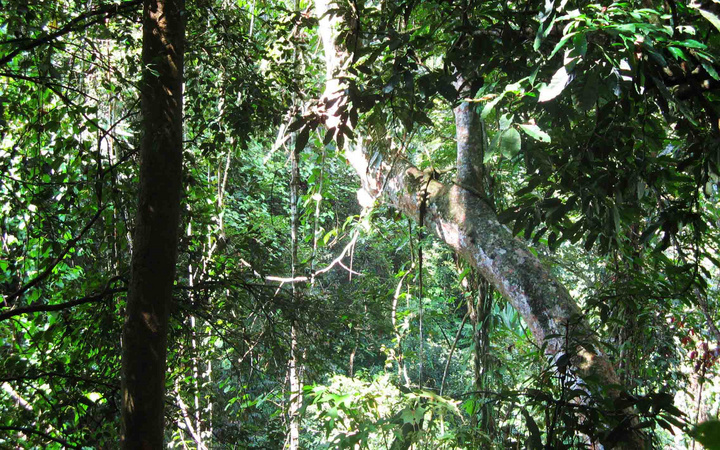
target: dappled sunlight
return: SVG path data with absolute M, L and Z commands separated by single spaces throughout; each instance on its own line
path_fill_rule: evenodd
M 128 0 L 32 2 L 5 0 L 0 15 L 0 448 L 383 450 L 713 448 L 719 432 L 720 304 L 720 10 L 714 2 L 633 1 L 616 3 L 446 1 L 252 0 Z

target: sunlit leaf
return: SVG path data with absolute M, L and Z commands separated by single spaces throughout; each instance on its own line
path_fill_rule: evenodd
M 534 139 L 539 141 L 548 143 L 551 142 L 551 137 L 536 125 L 534 124 L 519 124 L 520 128 L 527 134 Z
M 720 18 L 715 14 L 709 11 L 701 9 L 698 9 L 698 12 L 704 17 L 719 31 L 720 31 Z
M 570 81 L 570 76 L 565 66 L 562 66 L 553 76 L 550 83 L 540 88 L 538 102 L 546 102 L 555 98 L 561 94 Z

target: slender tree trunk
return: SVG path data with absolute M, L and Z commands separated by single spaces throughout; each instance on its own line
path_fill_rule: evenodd
M 475 348 L 475 387 L 477 392 L 490 391 L 489 381 L 490 363 L 490 343 L 489 339 L 490 331 L 490 318 L 492 310 L 494 292 L 492 288 L 486 280 L 480 280 L 477 292 L 477 313 L 476 317 L 478 320 L 475 326 L 474 344 Z M 484 402 L 480 410 L 481 419 L 479 425 L 481 430 L 491 437 L 493 437 L 495 428 L 492 416 L 492 403 L 488 402 Z
M 482 389 L 480 374 L 481 355 L 480 352 L 478 322 L 479 324 L 478 313 L 478 281 L 479 275 L 473 270 L 466 276 L 471 280 L 466 284 L 467 292 L 467 303 L 468 315 L 472 327 L 473 357 L 473 390 L 477 392 L 473 397 L 479 397 L 479 393 Z M 477 408 L 473 407 L 471 418 L 471 423 L 474 428 L 478 426 L 478 420 Z
M 404 281 L 410 272 L 408 270 L 401 278 L 396 288 L 393 299 L 391 310 L 391 321 L 396 340 L 396 350 L 392 354 L 398 365 L 398 378 L 404 378 L 406 387 L 409 388 L 411 384 L 404 361 L 402 346 L 402 335 L 399 330 L 397 324 L 398 301 L 400 297 Z
M 189 320 L 189 325 L 191 336 L 191 366 L 193 378 L 193 383 L 194 391 L 193 395 L 194 417 L 194 428 L 196 435 L 196 441 L 200 447 L 202 444 L 202 428 L 200 402 L 200 387 L 199 382 L 200 378 L 199 363 L 198 359 L 197 342 L 196 319 L 194 315 L 190 315 Z M 192 288 L 195 284 L 194 270 L 192 264 L 188 264 L 188 285 Z M 195 293 L 191 290 L 189 293 L 190 300 L 194 305 L 197 300 L 195 297 Z M 189 223 L 187 233 L 189 239 L 192 235 L 192 227 Z M 179 392 L 178 399 L 181 400 Z
M 142 61 L 144 69 L 141 90 L 144 135 L 141 144 L 140 182 L 138 208 L 135 226 L 130 286 L 128 294 L 122 346 L 122 422 L 121 447 L 128 450 L 163 448 L 166 353 L 167 329 L 177 255 L 182 174 L 182 103 L 184 32 L 184 0 L 145 0 L 143 11 L 143 44 Z
M 290 387 L 289 409 L 288 413 L 290 422 L 289 441 L 289 450 L 297 450 L 299 446 L 300 418 L 299 413 L 302 403 L 299 360 L 299 351 L 297 339 L 297 328 L 295 318 L 292 314 L 291 319 L 289 371 L 288 375 Z M 291 174 L 290 189 L 291 211 L 291 278 L 295 279 L 297 268 L 298 226 L 298 206 L 300 177 L 299 168 L 299 149 L 293 148 L 291 152 Z M 298 291 L 297 282 L 293 281 L 292 286 L 292 300 L 293 304 L 297 301 Z
M 315 268 L 318 246 L 318 232 L 320 224 L 320 219 L 321 205 L 323 193 L 323 185 L 325 168 L 326 148 L 323 146 L 321 158 L 319 178 L 317 191 L 313 197 L 315 200 L 315 212 L 313 230 L 313 246 L 310 261 L 311 287 L 314 287 L 315 277 Z
M 444 388 L 448 372 L 449 367 L 452 360 L 453 355 L 461 336 L 463 330 L 469 316 L 469 311 L 464 317 L 459 327 L 452 345 L 449 352 L 444 369 L 439 390 L 439 395 L 442 396 L 444 392 Z

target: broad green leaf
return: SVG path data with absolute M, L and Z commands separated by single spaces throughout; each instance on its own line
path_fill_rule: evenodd
M 659 79 L 653 75 L 652 79 L 661 94 L 669 102 L 674 103 L 677 107 L 683 114 L 693 125 L 698 126 L 698 122 L 693 116 L 691 111 L 686 107 L 685 103 L 677 100 L 674 96 L 668 89 L 666 85 Z
M 706 45 L 692 39 L 687 39 L 689 40 L 675 42 L 676 45 L 680 45 L 688 48 L 701 49 L 706 49 L 707 47 Z
M 470 272 L 470 268 L 465 268 L 462 273 L 458 276 L 458 282 L 462 282 Z
M 329 144 L 332 140 L 334 136 L 335 132 L 335 128 L 329 128 L 326 132 L 325 137 L 324 135 L 323 145 L 325 146 Z
M 525 419 L 528 430 L 530 434 L 527 444 L 528 448 L 538 450 L 543 448 L 542 444 L 541 435 L 539 428 L 535 421 L 526 409 L 522 408 L 521 412 Z
M 637 28 L 638 24 L 619 24 L 621 25 L 616 25 L 611 28 L 613 28 L 617 30 L 622 32 L 635 33 L 635 32 Z
M 616 205 L 614 203 L 613 206 L 611 210 L 612 211 L 612 215 L 615 228 L 615 232 L 616 234 L 620 234 L 620 217 L 619 212 Z
M 718 31 L 720 31 L 720 18 L 716 15 L 706 10 L 700 9 L 698 9 L 698 12 L 704 17 L 713 25 L 715 26 Z
M 562 66 L 553 76 L 549 84 L 540 88 L 538 102 L 547 102 L 557 97 L 563 91 L 570 81 L 570 76 L 565 66 Z
M 297 131 L 298 130 L 304 125 L 305 125 L 306 121 L 304 117 L 300 117 L 289 125 L 287 128 L 288 133 Z
M 548 59 L 552 59 L 557 53 L 560 50 L 564 47 L 567 42 L 578 32 L 573 32 L 566 35 L 560 40 L 551 53 L 548 58 Z
M 600 79 L 596 72 L 592 72 L 585 80 L 585 83 L 579 95 L 578 102 L 579 108 L 583 111 L 588 111 L 596 106 L 598 100 Z
M 421 423 L 422 422 L 425 411 L 424 407 L 418 407 L 416 408 L 406 408 L 402 411 L 401 416 L 404 423 L 410 423 L 414 425 Z
M 590 251 L 592 248 L 599 235 L 599 233 L 595 231 L 589 234 L 584 244 L 584 247 L 586 251 Z
M 515 128 L 510 128 L 510 129 L 503 131 L 500 136 L 498 144 L 498 148 L 503 155 L 509 158 L 513 156 L 519 152 L 521 148 L 521 138 L 519 133 Z
M 549 135 L 540 129 L 537 125 L 533 124 L 518 124 L 524 132 L 534 139 L 542 142 L 546 142 L 548 143 L 552 141 Z
M 556 16 L 554 14 L 553 17 L 547 25 L 544 19 L 538 30 L 533 46 L 534 50 L 537 51 L 539 50 L 543 40 L 546 39 L 549 34 L 553 28 L 555 24 L 556 20 Z
M 485 105 L 481 113 L 481 118 L 484 120 L 505 95 L 505 91 L 503 93 L 499 95 Z
M 504 130 L 509 129 L 512 124 L 512 121 L 514 117 L 514 115 L 507 114 L 503 114 L 500 118 L 499 123 L 499 128 L 500 130 Z
M 687 60 L 687 58 L 682 50 L 676 47 L 670 46 L 669 45 L 668 49 L 673 56 L 677 59 Z
M 703 61 L 702 66 L 708 73 L 713 79 L 720 81 L 720 77 L 717 72 L 713 65 Z
M 299 152 L 303 150 L 309 139 L 310 131 L 310 126 L 305 126 L 298 135 L 295 145 L 295 150 Z
M 694 428 L 692 434 L 694 438 L 709 450 L 720 450 L 720 421 L 714 420 L 701 423 Z
M 568 54 L 573 58 L 578 57 L 585 57 L 587 50 L 587 41 L 585 33 L 581 33 L 574 36 L 573 41 L 573 47 L 569 50 Z

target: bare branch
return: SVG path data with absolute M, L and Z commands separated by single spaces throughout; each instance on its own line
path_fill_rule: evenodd
M 324 268 L 317 271 L 311 276 L 313 280 L 316 276 L 330 271 L 334 266 L 339 265 L 350 273 L 355 275 L 362 276 L 363 274 L 354 271 L 341 262 L 354 246 L 359 236 L 359 230 L 356 230 L 351 240 L 339 255 L 334 259 Z M 312 280 L 311 278 L 305 276 L 289 277 L 266 276 L 264 280 L 280 282 L 281 284 Z
M 106 289 L 101 293 L 92 295 L 62 303 L 56 304 L 41 304 L 37 303 L 23 307 L 16 308 L 11 310 L 0 313 L 0 322 L 16 316 L 36 312 L 45 312 L 58 311 L 84 304 L 97 302 L 101 301 L 105 298 L 119 292 L 126 292 L 128 288 L 115 288 L 111 289 Z

